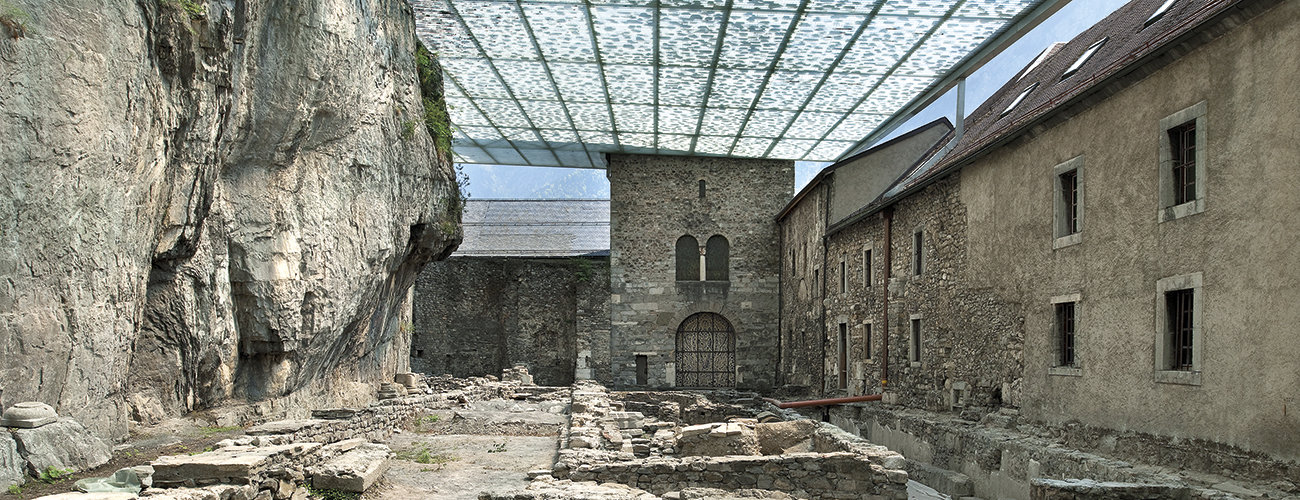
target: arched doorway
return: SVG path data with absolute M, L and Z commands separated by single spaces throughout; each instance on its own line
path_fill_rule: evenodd
M 735 387 L 735 332 L 730 322 L 721 315 L 709 312 L 700 312 L 687 317 L 678 327 L 676 339 L 676 387 Z

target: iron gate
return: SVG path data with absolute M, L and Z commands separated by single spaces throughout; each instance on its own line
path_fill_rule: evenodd
M 679 326 L 676 339 L 676 387 L 735 387 L 735 333 L 733 327 L 725 317 L 715 313 L 701 312 L 689 316 Z

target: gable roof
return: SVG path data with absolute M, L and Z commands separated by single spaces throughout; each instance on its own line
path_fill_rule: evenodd
M 464 240 L 453 256 L 554 257 L 591 256 L 609 256 L 610 200 L 572 200 L 468 199 L 463 214 Z

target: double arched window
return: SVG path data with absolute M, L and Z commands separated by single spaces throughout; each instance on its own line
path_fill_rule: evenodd
M 729 242 L 723 235 L 714 235 L 707 240 L 705 246 L 701 248 L 697 239 L 690 235 L 683 235 L 677 241 L 675 249 L 676 256 L 676 281 L 729 281 Z

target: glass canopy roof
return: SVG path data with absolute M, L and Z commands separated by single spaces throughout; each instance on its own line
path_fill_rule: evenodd
M 447 103 L 457 135 L 453 142 L 458 162 L 604 168 L 603 153 L 709 155 L 833 162 L 902 108 L 939 83 L 956 65 L 1045 0 L 413 0 L 419 35 L 444 66 Z

